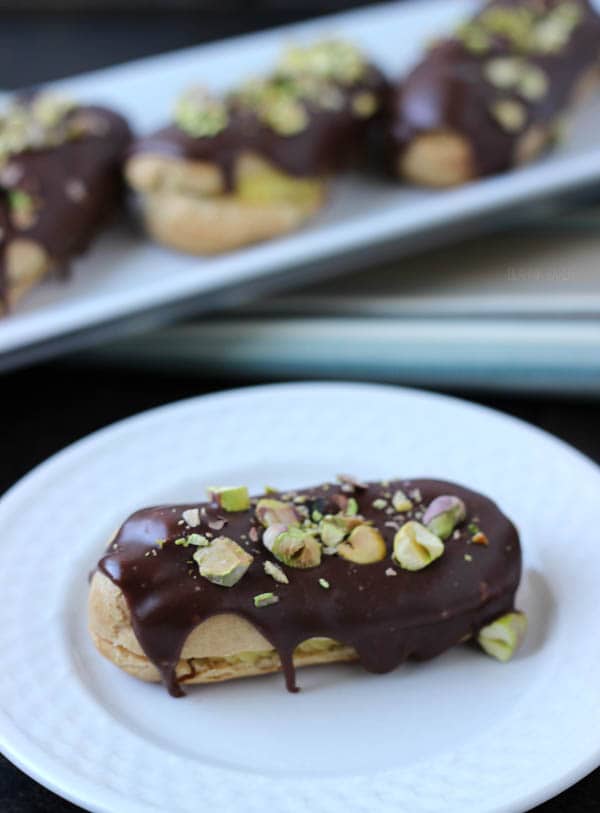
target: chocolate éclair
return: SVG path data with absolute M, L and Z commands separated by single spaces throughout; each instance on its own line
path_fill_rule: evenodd
M 504 171 L 534 159 L 559 139 L 574 105 L 585 96 L 588 88 L 597 87 L 600 43 L 600 18 L 588 0 L 493 0 L 448 37 L 435 42 L 416 66 L 397 86 L 391 96 L 388 127 L 388 146 L 392 171 L 402 179 L 427 186 L 450 186 Z
M 119 202 L 123 188 L 120 167 L 132 134 L 124 117 L 106 108 L 79 104 L 48 91 L 13 99 L 0 119 L 0 312 L 9 310 L 24 293 L 51 271 L 64 272 L 73 257 L 85 251 L 102 225 L 113 213 Z
M 141 209 L 151 237 L 178 250 L 201 254 L 220 252 L 295 230 L 326 203 L 326 177 L 346 167 L 365 152 L 368 129 L 381 112 L 387 84 L 382 74 L 357 47 L 337 39 L 293 48 L 286 50 L 270 75 L 250 80 L 222 97 L 214 97 L 201 88 L 191 88 L 177 101 L 172 123 L 133 144 L 125 171 L 129 182 L 140 197 Z
M 357 660 L 369 672 L 386 673 L 410 659 L 427 660 L 469 639 L 503 662 L 510 659 L 523 639 L 527 620 L 513 605 L 521 574 L 521 548 L 515 526 L 489 498 L 454 483 L 425 479 L 362 482 L 340 475 L 338 482 L 250 498 L 246 487 L 212 487 L 209 502 L 147 508 L 132 514 L 111 540 L 92 577 L 89 599 L 89 628 L 97 650 L 123 670 L 145 681 L 162 681 L 174 697 L 183 694 L 182 685 L 211 682 L 283 670 L 288 691 L 296 691 L 295 667 L 304 665 Z

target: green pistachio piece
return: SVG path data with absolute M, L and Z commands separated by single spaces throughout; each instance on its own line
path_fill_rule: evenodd
M 227 108 L 224 102 L 212 96 L 204 88 L 191 88 L 182 95 L 177 101 L 174 113 L 175 123 L 183 130 L 190 135 L 197 138 L 215 136 L 227 126 L 228 120 Z
M 272 553 L 282 563 L 295 568 L 306 569 L 318 566 L 321 561 L 322 547 L 310 532 L 294 527 L 290 527 L 276 538 L 272 547 Z
M 200 575 L 215 584 L 225 587 L 231 587 L 239 581 L 246 572 L 254 558 L 234 541 L 226 537 L 218 537 L 207 546 L 198 547 L 193 556 L 199 567 Z
M 231 512 L 247 511 L 250 507 L 250 499 L 247 487 L 243 486 L 209 486 L 207 491 L 211 500 L 216 501 L 223 510 Z
M 319 585 L 324 589 L 329 589 L 330 587 L 330 582 L 323 578 L 319 578 Z
M 343 558 L 358 564 L 370 564 L 381 560 L 385 557 L 387 552 L 385 542 L 379 531 L 368 525 L 362 524 L 352 530 L 348 539 L 337 546 L 337 554 Z
M 324 545 L 328 547 L 334 547 L 344 540 L 354 527 L 363 524 L 363 521 L 357 517 L 353 517 L 326 515 L 319 524 L 318 532 Z
M 293 46 L 287 49 L 282 56 L 277 66 L 277 70 L 281 73 L 296 77 L 309 75 L 325 80 L 331 80 L 345 84 L 352 84 L 360 80 L 365 74 L 367 67 L 365 58 L 360 50 L 352 44 L 341 40 L 331 39 L 317 42 L 308 46 Z
M 187 547 L 191 545 L 196 546 L 207 546 L 211 543 L 208 538 L 200 534 L 193 533 L 183 537 L 179 538 L 173 541 L 175 545 L 180 546 Z
M 272 577 L 276 582 L 284 584 L 288 584 L 289 580 L 287 576 L 283 570 L 278 565 L 268 560 L 264 562 L 264 572 Z
M 523 642 L 527 628 L 527 620 L 524 613 L 516 611 L 504 615 L 480 630 L 477 640 L 479 644 L 485 652 L 503 662 L 510 660 Z
M 359 118 L 369 118 L 374 115 L 378 107 L 378 102 L 376 96 L 371 92 L 365 90 L 354 95 L 352 99 L 352 112 Z
M 572 25 L 565 19 L 554 15 L 550 15 L 536 24 L 533 33 L 533 40 L 536 51 L 546 54 L 552 54 L 561 51 L 567 44 L 571 35 Z
M 349 498 L 344 513 L 349 516 L 354 516 L 358 514 L 358 508 L 359 510 L 358 504 L 355 498 Z
M 43 126 L 47 128 L 55 127 L 60 124 L 66 115 L 75 108 L 75 104 L 72 100 L 62 96 L 53 92 L 46 91 L 35 96 L 31 104 L 31 112 L 34 118 Z
M 503 129 L 510 133 L 517 132 L 523 128 L 527 119 L 527 109 L 522 103 L 514 99 L 505 98 L 498 100 L 491 105 L 490 112 Z
M 261 594 L 254 596 L 253 601 L 255 607 L 260 608 L 275 604 L 279 602 L 279 597 L 271 592 L 266 592 Z
M 294 506 L 283 501 L 269 498 L 263 498 L 258 501 L 255 511 L 256 516 L 263 526 L 267 527 L 277 524 L 281 524 L 287 527 L 299 526 L 301 520 L 301 516 Z
M 396 512 L 406 512 L 411 510 L 413 506 L 412 500 L 401 490 L 396 490 L 392 498 L 392 506 Z
M 400 528 L 394 537 L 393 554 L 393 559 L 401 568 L 411 571 L 417 571 L 429 565 L 444 553 L 444 542 L 426 527 L 417 521 L 409 521 Z
M 473 53 L 482 54 L 488 51 L 491 47 L 492 41 L 489 35 L 480 24 L 475 21 L 461 25 L 457 32 L 457 37 L 463 44 L 466 49 Z
M 483 67 L 483 72 L 486 79 L 495 87 L 501 89 L 509 89 L 515 87 L 519 81 L 522 75 L 523 63 L 520 58 L 511 56 L 505 57 L 496 57 L 488 60 Z
M 549 88 L 549 84 L 547 76 L 543 69 L 535 65 L 528 65 L 523 68 L 522 74 L 517 84 L 519 93 L 525 98 L 530 101 L 537 101 L 542 98 L 547 94 Z
M 434 534 L 444 540 L 450 537 L 457 525 L 464 521 L 466 514 L 466 508 L 464 503 L 459 497 L 448 495 L 443 495 L 434 499 L 427 509 L 423 517 L 423 524 Z
M 190 527 L 197 527 L 201 523 L 200 517 L 200 513 L 198 508 L 192 508 L 186 510 L 182 512 L 182 518 L 186 524 Z
M 26 229 L 31 227 L 36 221 L 36 203 L 32 196 L 20 189 L 12 189 L 7 192 L 11 219 L 16 227 L 20 229 Z

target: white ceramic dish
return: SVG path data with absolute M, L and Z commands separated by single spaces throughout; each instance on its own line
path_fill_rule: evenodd
M 509 208 L 600 181 L 600 149 L 595 138 L 600 120 L 600 97 L 579 112 L 567 143 L 542 161 L 521 170 L 445 192 L 431 192 L 366 178 L 344 178 L 334 185 L 330 205 L 308 227 L 293 235 L 212 259 L 199 259 L 163 250 L 122 227 L 105 234 L 88 255 L 74 263 L 74 275 L 68 285 L 50 281 L 33 292 L 11 317 L 0 321 L 0 368 L 91 342 L 103 325 L 111 336 L 118 327 L 127 331 L 171 318 L 176 314 L 196 312 L 302 279 L 363 265 L 386 252 L 402 253 L 431 239 L 454 238 L 458 230 L 472 229 Z M 310 39 L 335 32 L 363 45 L 391 76 L 402 73 L 416 60 L 424 44 L 447 30 L 474 7 L 472 0 L 414 0 L 354 11 L 319 20 L 143 60 L 56 83 L 70 93 L 116 106 L 128 115 L 139 133 L 150 130 L 168 118 L 175 95 L 192 81 L 202 81 L 217 89 L 231 86 L 246 74 L 267 70 L 286 41 Z
M 518 813 L 559 792 L 600 763 L 599 725 L 600 641 L 595 632 L 600 565 L 596 527 L 600 472 L 591 462 L 555 439 L 521 422 L 468 403 L 415 391 L 352 384 L 307 384 L 253 388 L 182 402 L 122 422 L 73 445 L 32 472 L 0 501 L 0 652 L 0 734 L 3 753 L 39 781 L 90 810 L 109 813 L 262 811 L 332 813 L 367 811 L 426 813 Z M 372 676 L 353 666 L 324 667 L 300 672 L 301 694 L 287 695 L 280 675 L 191 690 L 187 698 L 174 701 L 160 686 L 138 683 L 98 656 L 86 635 L 86 574 L 102 551 L 109 534 L 131 510 L 149 502 L 196 499 L 207 482 L 243 481 L 258 491 L 268 480 L 284 487 L 321 481 L 340 469 L 367 477 L 431 474 L 460 481 L 493 495 L 522 531 L 525 573 L 517 602 L 530 616 L 530 631 L 524 650 L 510 664 L 501 664 L 469 648 L 458 648 L 426 664 L 407 666 L 385 676 Z

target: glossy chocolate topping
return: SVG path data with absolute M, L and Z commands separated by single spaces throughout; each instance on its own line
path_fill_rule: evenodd
M 587 0 L 492 0 L 472 22 L 476 25 L 485 13 L 507 10 L 528 10 L 540 14 L 567 6 L 577 15 L 578 20 L 563 44 L 554 48 L 519 47 L 509 38 L 500 34 L 491 37 L 489 42 L 474 49 L 469 43 L 468 37 L 462 38 L 458 35 L 441 41 L 435 45 L 400 84 L 391 98 L 390 125 L 392 160 L 422 133 L 449 130 L 463 134 L 472 147 L 479 175 L 487 175 L 508 169 L 516 163 L 516 145 L 521 136 L 535 124 L 555 129 L 560 117 L 574 100 L 578 84 L 597 64 L 600 45 L 600 19 Z M 495 82 L 485 73 L 493 59 L 515 57 L 522 60 L 524 70 L 541 69 L 547 91 L 532 93 L 528 99 L 517 86 L 502 86 L 502 81 Z M 492 112 L 499 100 L 516 102 L 523 111 L 523 122 L 517 126 L 504 126 Z M 547 37 L 552 34 L 547 25 Z
M 99 227 L 110 215 L 118 202 L 122 189 L 120 165 L 131 136 L 127 123 L 121 116 L 104 108 L 87 106 L 76 108 L 67 115 L 77 118 L 83 129 L 79 136 L 67 139 L 55 146 L 27 150 L 11 155 L 0 169 L 0 295 L 6 305 L 8 294 L 6 252 L 11 240 L 22 239 L 34 241 L 47 252 L 55 268 L 63 270 L 71 258 L 85 250 Z M 30 202 L 32 211 L 24 220 L 19 220 L 14 205 L 15 193 Z
M 290 500 L 295 495 L 307 496 L 306 507 L 323 515 L 340 512 L 340 499 L 356 498 L 359 513 L 381 532 L 389 552 L 385 559 L 371 564 L 356 564 L 337 555 L 324 555 L 319 566 L 304 570 L 283 566 L 290 584 L 279 584 L 263 571 L 264 562 L 276 560 L 261 542 L 263 530 L 253 511 L 226 512 L 215 503 L 156 507 L 137 511 L 125 523 L 97 567 L 122 590 L 130 611 L 133 629 L 145 654 L 159 670 L 171 694 L 182 694 L 174 670 L 189 632 L 206 619 L 220 613 L 237 613 L 252 623 L 273 646 L 281 659 L 289 691 L 296 691 L 293 657 L 294 647 L 310 637 L 328 637 L 355 648 L 363 668 L 376 673 L 387 673 L 408 659 L 430 659 L 477 632 L 480 628 L 511 609 L 521 573 L 521 554 L 517 531 L 492 501 L 480 494 L 447 482 L 429 480 L 405 480 L 386 483 L 372 483 L 348 493 L 338 484 L 267 496 Z M 463 499 L 468 515 L 446 542 L 443 556 L 418 572 L 402 571 L 390 558 L 395 533 L 408 518 L 420 519 L 433 498 L 447 493 Z M 182 512 L 191 508 L 205 509 L 200 527 L 192 528 L 195 533 L 230 537 L 255 558 L 244 576 L 232 587 L 221 587 L 200 576 L 192 556 L 195 548 L 175 545 L 174 540 L 191 531 L 182 522 Z M 389 507 L 389 496 L 400 488 L 413 498 L 413 509 L 400 515 Z M 280 601 L 267 607 L 254 607 L 254 596 L 272 591 Z M 473 522 L 487 536 L 488 544 L 473 543 Z M 387 500 L 387 509 L 373 506 L 376 499 Z M 327 590 L 320 582 L 323 578 L 330 585 Z M 388 575 L 391 566 L 397 575 Z M 157 540 L 167 540 L 160 548 Z
M 336 84 L 337 105 L 332 108 L 306 98 L 303 103 L 307 116 L 307 125 L 296 134 L 284 135 L 265 123 L 252 109 L 234 100 L 230 104 L 228 125 L 218 134 L 208 137 L 193 137 L 174 123 L 145 138 L 136 140 L 129 154 L 158 154 L 211 163 L 220 167 L 223 174 L 225 189 L 231 192 L 235 185 L 235 167 L 238 156 L 245 152 L 258 155 L 282 171 L 298 177 L 317 177 L 331 173 L 347 166 L 365 153 L 367 133 L 376 117 L 376 111 L 368 115 L 359 115 L 353 105 L 362 94 L 373 94 L 379 110 L 388 87 L 383 76 L 376 68 L 369 66 L 361 80 L 350 85 Z

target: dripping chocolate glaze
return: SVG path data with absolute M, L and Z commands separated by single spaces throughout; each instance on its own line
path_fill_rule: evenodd
M 198 624 L 218 613 L 237 613 L 253 624 L 273 646 L 281 660 L 288 690 L 296 691 L 292 654 L 296 646 L 310 637 L 328 637 L 355 648 L 363 668 L 376 673 L 387 673 L 408 659 L 428 659 L 440 654 L 500 615 L 511 611 L 521 572 L 520 544 L 515 528 L 491 500 L 466 488 L 440 481 L 419 479 L 370 484 L 351 495 L 357 500 L 360 513 L 381 531 L 390 555 L 396 529 L 384 524 L 394 519 L 371 503 L 385 492 L 420 490 L 421 500 L 404 516 L 408 519 L 442 493 L 462 497 L 467 509 L 467 520 L 459 528 L 458 537 L 447 540 L 443 556 L 420 572 L 408 572 L 396 567 L 397 576 L 388 576 L 384 571 L 394 564 L 388 555 L 383 561 L 367 565 L 354 564 L 336 555 L 323 557 L 320 566 L 306 570 L 285 567 L 290 583 L 282 586 L 263 572 L 264 561 L 275 560 L 261 542 L 263 529 L 254 518 L 254 510 L 232 513 L 204 503 L 208 515 L 194 532 L 205 533 L 214 519 L 225 518 L 224 528 L 210 533 L 231 537 L 256 558 L 246 573 L 234 587 L 220 587 L 200 577 L 195 562 L 190 563 L 194 548 L 173 545 L 172 541 L 187 532 L 179 523 L 183 511 L 199 504 L 153 507 L 136 512 L 126 521 L 97 567 L 122 590 L 130 611 L 133 629 L 145 654 L 159 670 L 169 691 L 176 696 L 182 693 L 174 672 L 187 636 Z M 338 513 L 337 496 L 343 493 L 339 485 L 298 490 L 309 498 L 308 505 L 324 513 Z M 468 524 L 473 518 L 489 540 L 489 545 L 472 544 Z M 279 598 L 279 603 L 256 609 L 252 598 L 263 592 L 274 592 Z M 246 538 L 252 526 L 258 529 L 258 543 Z M 155 542 L 160 539 L 170 540 L 159 550 Z M 319 585 L 319 579 L 328 580 L 329 590 Z
M 244 152 L 257 154 L 284 172 L 300 177 L 315 177 L 325 175 L 346 167 L 354 161 L 363 157 L 366 147 L 367 134 L 377 116 L 362 118 L 352 111 L 352 99 L 361 92 L 373 93 L 381 106 L 387 88 L 386 80 L 378 70 L 371 66 L 363 79 L 348 86 L 340 84 L 334 85 L 343 98 L 339 109 L 331 109 L 306 101 L 305 106 L 308 116 L 307 126 L 295 135 L 282 135 L 262 122 L 254 112 L 243 106 L 233 104 L 229 112 L 228 126 L 217 135 L 209 137 L 193 137 L 173 123 L 146 137 L 138 140 L 132 146 L 128 154 L 160 154 L 189 160 L 204 161 L 220 166 L 226 191 L 232 191 L 235 186 L 235 167 L 237 158 Z
M 491 58 L 516 55 L 514 51 L 503 38 L 497 38 L 484 53 L 472 53 L 459 39 L 448 38 L 435 45 L 400 84 L 390 98 L 390 135 L 392 160 L 420 134 L 431 131 L 453 130 L 464 135 L 472 147 L 479 175 L 487 175 L 506 170 L 515 164 L 515 148 L 519 137 L 533 125 L 552 126 L 571 104 L 579 82 L 597 65 L 600 42 L 600 19 L 587 0 L 572 0 L 582 11 L 582 20 L 573 31 L 567 45 L 555 54 L 523 54 L 525 61 L 542 68 L 548 80 L 548 91 L 539 101 L 527 101 L 514 93 L 497 89 L 483 77 L 483 65 Z M 527 124 L 517 133 L 505 131 L 490 112 L 490 106 L 501 97 L 515 99 L 526 106 Z M 510 8 L 516 6 L 529 6 L 535 9 L 552 9 L 563 0 L 495 0 L 485 6 L 481 13 L 490 8 Z
M 114 211 L 122 192 L 120 165 L 131 136 L 128 125 L 120 115 L 102 107 L 87 106 L 75 108 L 68 116 L 85 117 L 91 129 L 78 137 L 67 140 L 57 146 L 26 151 L 10 156 L 0 171 L 0 304 L 8 305 L 7 250 L 11 241 L 18 239 L 30 240 L 41 246 L 49 256 L 55 269 L 64 270 L 71 258 L 85 251 L 101 225 Z M 16 190 L 22 191 L 33 198 L 36 209 L 32 224 L 25 228 L 19 228 L 11 216 L 8 193 Z

